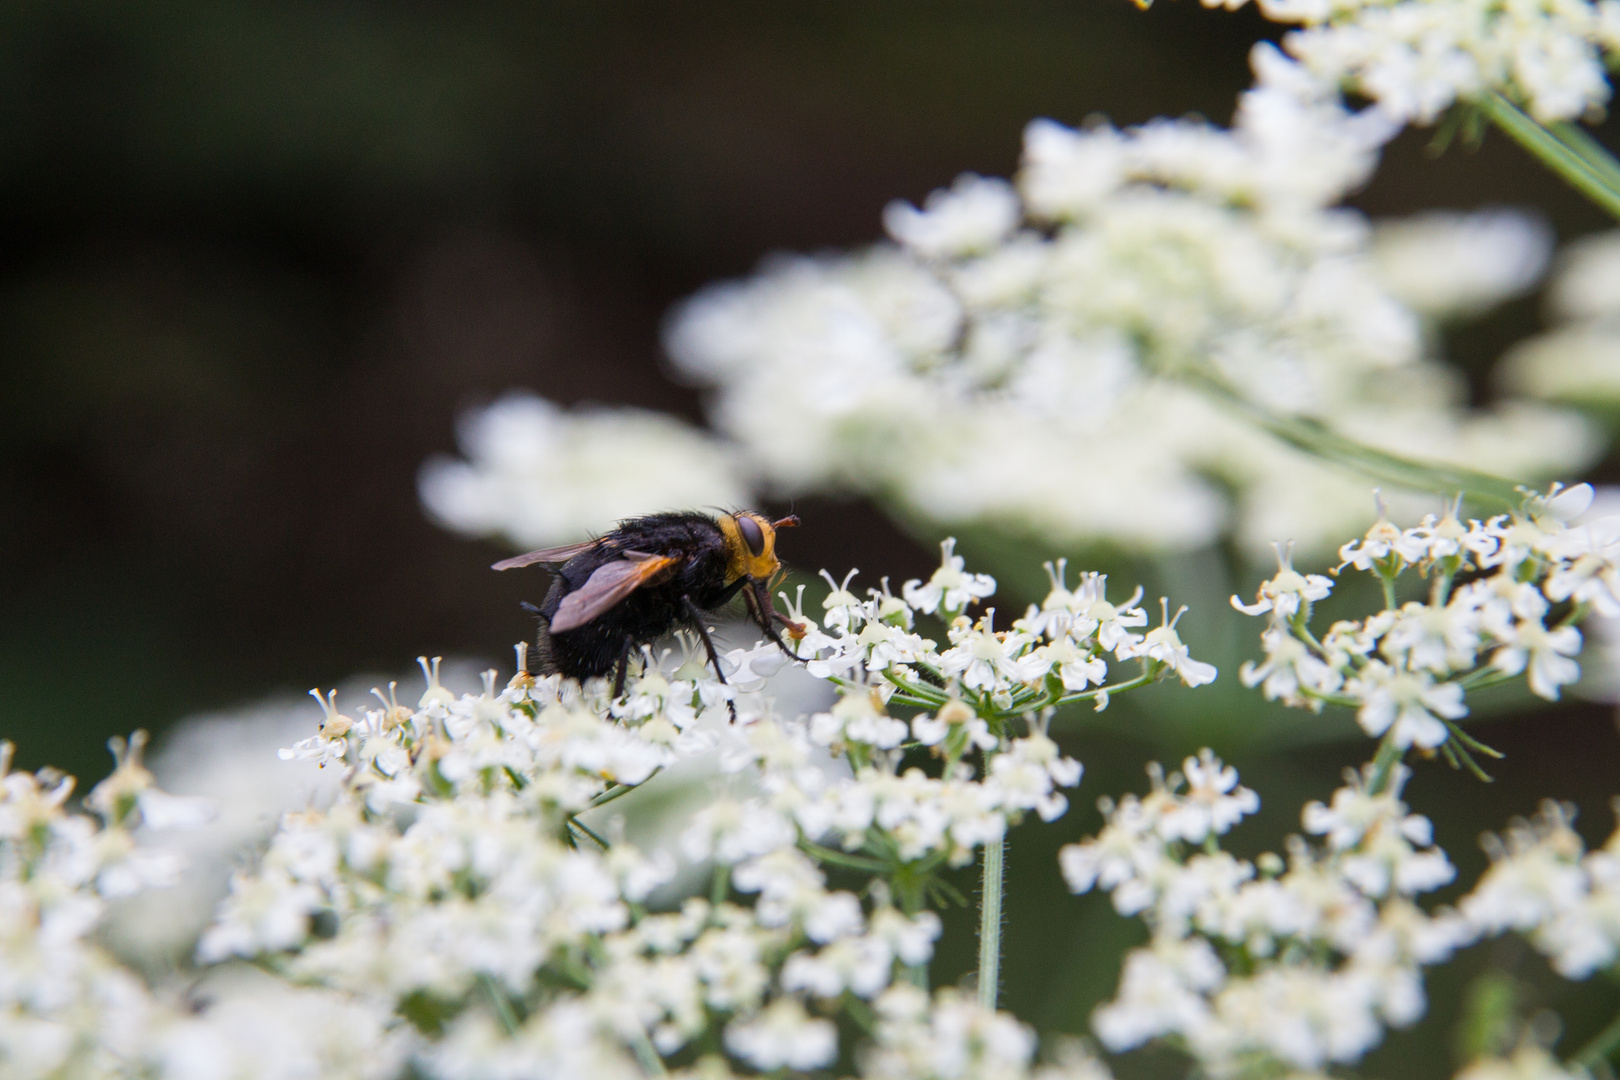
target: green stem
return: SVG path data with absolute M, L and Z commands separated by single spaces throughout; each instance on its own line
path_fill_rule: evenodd
M 1370 477 L 1410 489 L 1452 496 L 1461 491 L 1516 509 L 1523 499 L 1515 481 L 1440 462 L 1408 458 L 1356 442 L 1325 427 L 1317 420 L 1277 413 L 1249 399 L 1208 370 L 1179 372 L 1179 376 L 1208 395 L 1211 399 L 1276 438 L 1311 455 L 1347 467 Z
M 570 826 L 579 830 L 597 844 L 605 851 L 612 847 L 608 841 L 583 823 L 577 817 L 571 816 L 567 821 Z
M 1523 673 L 1509 673 L 1490 667 L 1481 667 L 1455 680 L 1466 691 L 1471 692 L 1519 679 Z
M 592 809 L 609 803 L 637 789 L 638 785 L 629 785 L 617 783 L 589 801 L 587 809 Z M 650 775 L 656 775 L 659 770 Z
M 665 1077 L 669 1075 L 663 1061 L 644 1030 L 638 1029 L 631 1039 L 631 1048 L 645 1075 L 656 1077 Z
M 510 1036 L 516 1035 L 521 1026 L 505 992 L 488 973 L 481 973 L 478 977 L 481 986 L 492 1003 L 506 1033 Z
M 808 841 L 800 840 L 799 847 L 818 861 L 875 874 L 884 873 L 890 869 L 887 863 L 880 860 L 830 848 Z
M 1395 766 L 1404 756 L 1404 748 L 1399 747 L 1395 740 L 1395 727 L 1393 723 L 1390 729 L 1383 738 L 1373 762 L 1374 770 L 1366 792 L 1370 796 L 1381 795 L 1388 785 Z
M 1155 681 L 1155 673 L 1146 672 L 1142 675 L 1124 682 L 1108 686 L 1099 687 L 1093 690 L 1077 692 L 1065 695 L 1050 703 L 1057 706 L 1095 698 L 1104 693 L 1111 697 L 1127 691 L 1149 685 Z
M 996 1010 L 998 997 L 1004 867 L 1006 840 L 1004 836 L 985 845 L 981 905 L 980 943 L 978 973 L 978 995 L 980 1004 L 988 1010 Z
M 1596 140 L 1581 125 L 1565 121 L 1546 125 L 1547 129 L 1565 145 L 1579 155 L 1588 166 L 1605 177 L 1611 185 L 1620 188 L 1620 163 L 1609 150 Z
M 1493 123 L 1522 147 L 1613 216 L 1620 219 L 1620 175 L 1614 175 L 1610 167 L 1587 158 L 1596 144 L 1585 139 L 1580 146 L 1571 146 L 1498 93 L 1491 92 L 1480 99 L 1481 108 Z
M 1620 1048 L 1620 1017 L 1617 1017 L 1592 1039 L 1583 1046 L 1570 1060 L 1571 1065 L 1589 1070 L 1606 1061 Z
M 1330 705 L 1358 710 L 1363 704 L 1361 700 L 1347 696 L 1324 693 L 1301 686 L 1300 691 L 1304 697 Z

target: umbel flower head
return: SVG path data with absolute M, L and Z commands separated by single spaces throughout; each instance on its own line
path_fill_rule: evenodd
M 1167 678 L 1195 685 L 1213 676 L 1166 627 L 1147 631 L 1137 596 L 1110 605 L 1102 578 L 1087 574 L 1073 593 L 1062 584 L 1014 625 L 996 623 L 993 578 L 971 572 L 948 540 L 932 577 L 856 594 L 853 573 L 834 583 L 818 623 L 793 604 L 800 653 L 837 686 L 838 701 L 812 715 L 778 717 L 760 674 L 769 643 L 724 655 L 728 694 L 708 666 L 647 648 L 619 697 L 606 682 L 519 675 L 502 688 L 491 671 L 480 694 L 454 695 L 440 683 L 437 661 L 421 660 L 426 688 L 414 707 L 379 693 L 375 706 L 342 712 L 334 695 L 322 695 L 318 730 L 282 755 L 339 770 L 344 783 L 331 806 L 287 815 L 256 866 L 238 875 L 199 947 L 199 960 L 216 966 L 244 959 L 396 1021 L 361 1037 L 390 1040 L 426 1076 L 640 1074 L 703 1051 L 714 1069 L 818 1071 L 846 1055 L 834 1017 L 842 1008 L 876 1018 L 857 1055 L 867 1076 L 926 1076 L 931 1066 L 1029 1076 L 1035 1041 L 1023 1024 L 947 990 L 933 996 L 916 987 L 942 926 L 929 903 L 943 894 L 938 869 L 967 862 L 1024 817 L 1058 818 L 1083 770 L 1046 732 L 1052 710 Z M 721 769 L 670 845 L 640 849 L 628 840 L 615 801 L 672 766 L 704 756 Z M 669 891 L 683 863 L 711 875 L 701 896 Z M 823 864 L 864 872 L 870 887 L 858 892 L 831 886 Z
M 1041 119 L 1026 128 L 1023 167 L 1013 182 L 967 175 L 918 207 L 895 203 L 883 217 L 894 242 L 842 257 L 772 258 L 753 279 L 715 286 L 694 297 L 671 320 L 666 343 L 679 371 L 716 389 L 714 424 L 750 454 L 768 485 L 785 493 L 831 488 L 862 489 L 928 520 L 999 525 L 1056 539 L 1109 538 L 1137 549 L 1196 546 L 1230 530 L 1253 550 L 1284 534 L 1311 555 L 1366 523 L 1361 481 L 1264 435 L 1229 407 L 1235 399 L 1287 417 L 1305 417 L 1382 450 L 1512 476 L 1549 475 L 1587 462 L 1598 440 L 1574 414 L 1520 401 L 1487 412 L 1463 408 L 1452 374 L 1424 353 L 1425 320 L 1478 310 L 1535 283 L 1545 262 L 1546 232 L 1511 214 L 1426 224 L 1426 250 L 1449 244 L 1451 263 L 1415 269 L 1422 281 L 1460 279 L 1452 263 L 1474 268 L 1453 297 L 1414 288 L 1411 248 L 1334 203 L 1369 176 L 1380 146 L 1398 127 L 1383 110 L 1348 111 L 1333 88 L 1268 44 L 1253 52 L 1257 84 L 1244 95 L 1230 130 L 1191 120 L 1075 130 Z M 794 438 L 782 439 L 774 405 L 795 401 Z
M 1474 766 L 1471 752 L 1495 753 L 1464 733 L 1457 723 L 1469 715 L 1464 696 L 1471 688 L 1524 675 L 1533 694 L 1552 701 L 1580 677 L 1581 619 L 1589 612 L 1620 612 L 1620 520 L 1610 518 L 1575 524 L 1594 498 L 1590 485 L 1555 486 L 1545 495 L 1527 493 L 1522 511 L 1485 520 L 1459 521 L 1455 506 L 1408 529 L 1396 528 L 1383 513 L 1362 539 L 1342 545 L 1340 572 L 1351 567 L 1379 578 L 1385 589 L 1385 609 L 1368 619 L 1338 621 L 1318 637 L 1310 628 L 1312 603 L 1325 599 L 1333 587 L 1329 577 L 1298 574 L 1281 548 L 1277 575 L 1261 585 L 1254 604 L 1231 598 L 1237 610 L 1269 620 L 1262 637 L 1264 661 L 1245 663 L 1239 677 L 1271 698 L 1319 711 L 1327 704 L 1354 707 L 1363 730 L 1400 748 L 1441 749 L 1454 763 Z M 1429 579 L 1428 599 L 1396 603 L 1397 589 L 1410 569 Z
M 833 704 L 807 715 L 779 716 L 765 679 L 769 642 L 723 655 L 730 691 L 687 650 L 645 651 L 620 695 L 604 681 L 486 673 L 481 693 L 454 694 L 425 657 L 423 693 L 402 704 L 394 687 L 364 708 L 317 691 L 312 733 L 281 756 L 340 780 L 331 800 L 284 815 L 268 844 L 241 868 L 196 950 L 200 969 L 183 999 L 144 982 L 96 943 L 106 901 L 173 880 L 173 858 L 141 843 L 144 831 L 201 820 L 205 807 L 158 792 L 141 759 L 142 737 L 114 744 L 118 768 L 73 811 L 67 777 L 9 771 L 9 746 L 0 755 L 0 1062 L 19 1077 L 251 1077 L 720 1076 L 843 1070 L 885 1080 L 973 1077 L 1109 1080 L 1105 1066 L 1079 1046 L 1037 1065 L 1035 1035 L 986 994 L 924 987 L 952 887 L 941 869 L 1000 852 L 1012 824 L 1062 817 L 1083 770 L 1053 735 L 1053 717 L 1163 679 L 1196 688 L 1217 674 L 1190 654 L 1163 599 L 1158 623 L 1101 576 L 1050 563 L 1048 595 L 1011 621 L 990 607 L 996 587 L 945 543 L 931 579 L 858 591 L 854 572 L 832 583 L 819 623 L 792 604 L 799 649 L 837 690 Z M 1572 979 L 1614 966 L 1620 953 L 1620 836 L 1587 853 L 1557 804 L 1488 845 L 1493 864 L 1456 912 L 1419 906 L 1456 874 L 1429 821 L 1405 806 L 1403 748 L 1427 745 L 1424 721 L 1396 711 L 1383 726 L 1378 757 L 1300 815 L 1306 838 L 1249 861 L 1222 850 L 1223 839 L 1259 809 L 1259 796 L 1207 748 L 1169 775 L 1152 765 L 1147 793 L 1103 800 L 1103 831 L 1060 852 L 1058 868 L 1073 891 L 1107 890 L 1118 912 L 1146 920 L 1150 942 L 1127 955 L 1115 996 L 1091 1017 L 1095 1036 L 1114 1053 L 1164 1040 L 1213 1077 L 1347 1066 L 1426 1010 L 1422 971 L 1482 935 L 1518 931 Z M 1534 619 L 1552 643 L 1551 603 L 1597 608 L 1612 557 L 1606 525 L 1575 525 L 1590 492 L 1554 488 L 1511 516 L 1463 523 L 1450 514 L 1405 531 L 1384 520 L 1345 554 L 1391 582 L 1413 567 L 1430 578 L 1430 605 L 1394 607 L 1318 638 L 1308 624 L 1327 580 L 1283 565 L 1247 611 L 1266 618 L 1265 641 L 1293 640 L 1338 682 L 1291 654 L 1293 694 L 1307 703 L 1358 706 L 1367 724 L 1376 664 L 1464 695 L 1481 678 L 1535 678 Z M 619 800 L 703 758 L 714 765 L 667 840 L 632 843 Z M 1478 748 L 1443 707 L 1427 704 L 1454 756 Z M 1445 615 L 1455 594 L 1474 589 L 1470 622 Z

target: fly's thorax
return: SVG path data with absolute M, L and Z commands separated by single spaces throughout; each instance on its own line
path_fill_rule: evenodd
M 727 561 L 725 575 L 727 584 L 743 576 L 766 581 L 781 567 L 774 551 L 776 531 L 772 523 L 757 513 L 740 512 L 720 515 L 717 522 L 725 542 Z

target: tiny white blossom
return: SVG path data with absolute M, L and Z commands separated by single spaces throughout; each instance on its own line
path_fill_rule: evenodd
M 835 1058 L 837 1050 L 836 1030 L 828 1020 L 810 1017 L 800 1003 L 789 997 L 774 1002 L 757 1015 L 732 1021 L 726 1028 L 725 1039 L 727 1048 L 755 1067 L 767 1072 L 778 1069 L 810 1070 L 828 1064 Z
M 896 240 L 925 257 L 959 256 L 982 253 L 999 243 L 1016 227 L 1020 214 L 1017 196 L 1005 181 L 965 174 L 959 177 L 950 191 L 936 191 L 930 195 L 922 212 L 905 202 L 897 201 L 886 206 L 883 216 L 885 227 Z
M 966 574 L 964 558 L 954 554 L 955 537 L 941 541 L 941 567 L 934 572 L 926 585 L 915 579 L 905 583 L 901 590 L 905 601 L 918 611 L 928 614 L 943 612 L 959 612 L 970 603 L 993 594 L 996 587 L 994 579 L 985 574 Z

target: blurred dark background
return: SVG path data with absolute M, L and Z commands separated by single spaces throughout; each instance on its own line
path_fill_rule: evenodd
M 662 374 L 658 334 L 669 305 L 711 280 L 746 273 L 768 251 L 851 246 L 874 240 L 888 199 L 918 199 L 963 171 L 1013 172 L 1024 123 L 1039 115 L 1074 123 L 1101 112 L 1120 125 L 1194 112 L 1224 123 L 1248 78 L 1247 49 L 1276 27 L 1184 0 L 1140 12 L 1123 0 L 771 0 L 767 2 L 255 3 L 161 0 L 135 5 L 43 1 L 0 4 L 0 728 L 27 767 L 51 762 L 90 779 L 106 772 L 105 737 L 365 671 L 402 671 L 419 652 L 509 660 L 508 644 L 528 632 L 512 584 L 486 570 L 500 549 L 451 537 L 423 519 L 414 486 L 421 460 L 454 449 L 455 416 L 515 385 L 559 400 L 634 403 L 701 419 L 699 395 Z M 1097 905 L 1062 895 L 1048 856 L 1057 843 L 1095 825 L 1095 795 L 1135 786 L 1151 747 L 1116 732 L 1078 751 L 1092 768 L 1070 819 L 1015 844 L 1012 867 L 1031 872 L 1012 904 L 1008 1003 L 1041 1026 L 1075 1031 L 1114 975 L 1079 962 L 1116 948 L 1131 924 L 1105 918 L 1057 949 L 1028 903 L 1071 919 Z M 1425 132 L 1403 136 L 1358 204 L 1376 214 L 1506 203 L 1539 206 L 1565 238 L 1605 226 L 1603 217 L 1500 137 L 1431 159 Z M 1532 809 L 1539 793 L 1582 798 L 1589 836 L 1607 835 L 1601 799 L 1620 772 L 1620 749 L 1608 711 L 1593 707 L 1502 729 L 1515 753 L 1489 803 L 1450 837 L 1468 859 L 1475 831 Z M 803 500 L 789 555 L 798 564 L 925 574 L 936 556 L 868 505 Z M 1251 763 L 1274 814 L 1258 844 L 1294 826 L 1301 799 L 1325 794 L 1366 745 L 1355 739 Z M 1512 303 L 1447 341 L 1486 399 L 1485 369 L 1503 344 L 1538 325 L 1534 298 Z M 1441 775 L 1428 790 L 1431 812 L 1475 799 L 1480 785 Z M 965 957 L 972 940 L 964 920 L 947 944 Z

